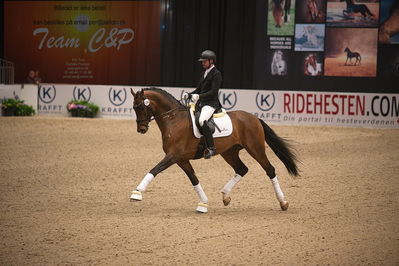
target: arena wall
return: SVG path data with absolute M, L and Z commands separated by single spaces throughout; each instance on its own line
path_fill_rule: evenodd
M 220 89 L 219 101 L 227 111 L 242 110 L 249 112 L 271 124 L 292 125 L 317 125 L 374 128 L 399 128 L 399 94 L 318 92 L 304 91 L 278 91 L 256 90 Z M 1 87 L 1 98 L 18 97 L 36 108 L 39 116 L 69 116 L 66 105 L 71 99 L 82 100 L 87 100 L 96 104 L 100 107 L 99 117 L 115 119 L 135 119 L 135 114 L 132 105 L 133 98 L 130 92 L 130 87 L 135 91 L 142 89 L 137 86 L 87 85 L 67 84 L 43 84 L 39 86 L 29 85 L 24 87 L 13 85 Z M 189 92 L 194 88 L 183 88 L 161 87 L 172 94 L 179 101 L 184 91 Z

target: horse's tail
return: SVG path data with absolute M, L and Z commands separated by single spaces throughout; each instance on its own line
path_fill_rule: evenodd
M 297 163 L 298 159 L 291 146 L 287 141 L 277 135 L 263 120 L 259 119 L 263 127 L 265 135 L 265 140 L 268 145 L 283 163 L 290 174 L 294 176 L 299 176 L 299 171 L 296 163 Z

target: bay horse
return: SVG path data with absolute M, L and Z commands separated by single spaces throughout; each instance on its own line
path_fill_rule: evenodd
M 308 76 L 316 76 L 321 75 L 321 73 L 318 68 L 317 65 L 317 57 L 315 54 L 311 54 L 307 56 L 304 61 L 304 74 Z
M 282 24 L 283 10 L 283 6 L 284 0 L 272 0 L 271 5 L 273 15 L 275 23 L 275 27 L 280 28 Z
M 352 58 L 355 58 L 356 60 L 354 65 L 356 66 L 357 61 L 358 62 L 360 66 L 361 62 L 361 55 L 357 52 L 352 52 L 347 46 L 344 51 L 345 53 L 346 51 L 347 55 L 346 61 L 344 65 L 347 65 L 348 58 L 349 60 L 351 65 L 352 63 Z
M 316 22 L 317 17 L 318 19 L 319 13 L 316 0 L 307 0 L 307 6 L 310 18 L 310 19 L 312 22 Z
M 198 159 L 203 155 L 198 156 L 198 148 L 201 140 L 194 137 L 192 125 L 188 108 L 167 92 L 158 88 L 146 88 L 135 93 L 131 88 L 131 93 L 134 97 L 133 106 L 137 119 L 137 132 L 144 134 L 148 131 L 150 121 L 155 120 L 161 132 L 165 156 L 156 166 L 152 168 L 133 192 L 130 198 L 133 201 L 142 201 L 142 194 L 155 176 L 172 165 L 177 164 L 187 175 L 199 197 L 199 202 L 196 210 L 205 214 L 208 210 L 208 199 L 189 160 Z M 229 113 L 233 126 L 233 133 L 228 137 L 215 138 L 216 152 L 234 169 L 235 174 L 227 183 L 222 190 L 222 199 L 225 206 L 231 202 L 230 192 L 235 185 L 249 170 L 239 157 L 239 151 L 244 148 L 262 167 L 270 179 L 282 210 L 288 210 L 288 203 L 285 199 L 276 175 L 275 169 L 269 161 L 265 153 L 265 141 L 285 166 L 290 174 L 294 176 L 298 176 L 297 157 L 290 144 L 276 134 L 264 121 L 257 118 L 253 115 L 244 111 L 234 111 Z

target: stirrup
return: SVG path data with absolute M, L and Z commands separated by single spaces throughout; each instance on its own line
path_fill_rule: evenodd
M 205 159 L 209 159 L 213 156 L 216 155 L 216 150 L 213 146 L 212 148 L 207 148 L 204 153 L 204 157 Z

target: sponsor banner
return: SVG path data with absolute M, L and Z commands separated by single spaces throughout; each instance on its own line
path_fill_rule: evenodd
M 272 124 L 293 125 L 315 125 L 381 128 L 399 128 L 399 94 L 344 93 L 316 92 L 283 91 L 250 90 L 220 89 L 219 98 L 222 105 L 227 111 L 242 110 L 249 112 L 261 119 Z M 109 85 L 105 86 L 91 85 L 72 85 L 44 84 L 39 87 L 39 101 L 38 110 L 40 115 L 56 115 L 67 116 L 66 103 L 72 99 L 81 100 L 87 100 L 100 106 L 99 117 L 135 119 L 135 114 L 133 108 L 133 98 L 130 92 L 130 88 L 137 92 L 142 87 L 117 86 Z M 180 101 L 184 92 L 192 92 L 194 88 L 182 88 L 162 87 Z
M 101 117 L 112 118 L 136 119 L 135 113 L 133 109 L 133 97 L 130 91 L 131 87 L 135 91 L 139 89 L 137 87 L 119 86 L 93 86 L 93 97 L 92 101 L 100 107 L 99 113 Z
M 72 85 L 43 84 L 38 87 L 38 115 L 59 116 L 68 116 L 68 112 L 66 108 L 67 102 L 72 99 L 71 91 Z
M 120 86 L 106 85 L 79 85 L 47 84 L 41 84 L 38 89 L 38 94 L 39 98 L 38 105 L 38 110 L 40 115 L 58 116 L 69 116 L 66 106 L 70 100 L 86 100 L 100 106 L 98 117 L 115 118 L 136 118 L 132 107 L 133 105 L 133 97 L 130 92 L 130 87 L 138 91 L 137 87 Z
M 4 57 L 15 63 L 15 78 L 17 82 L 23 82 L 30 70 L 39 70 L 43 81 L 62 83 L 97 84 L 142 84 L 149 80 L 154 83 L 158 83 L 160 75 L 160 27 L 161 5 L 160 1 L 4 1 Z
M 234 110 L 245 110 L 266 121 L 274 124 L 297 125 L 319 125 L 380 128 L 399 128 L 399 94 L 380 94 L 358 93 L 339 93 L 317 92 L 281 91 L 272 91 L 222 90 L 222 96 L 224 92 L 226 100 L 230 94 L 233 99 L 237 96 L 237 103 L 234 107 Z
M 227 111 L 242 110 L 249 112 L 269 123 L 273 124 L 292 125 L 315 125 L 338 126 L 377 128 L 399 128 L 399 94 L 344 93 L 316 92 L 284 91 L 247 90 L 221 89 L 219 95 L 219 99 L 222 105 Z M 191 92 L 193 88 L 164 88 L 179 100 L 184 91 Z

